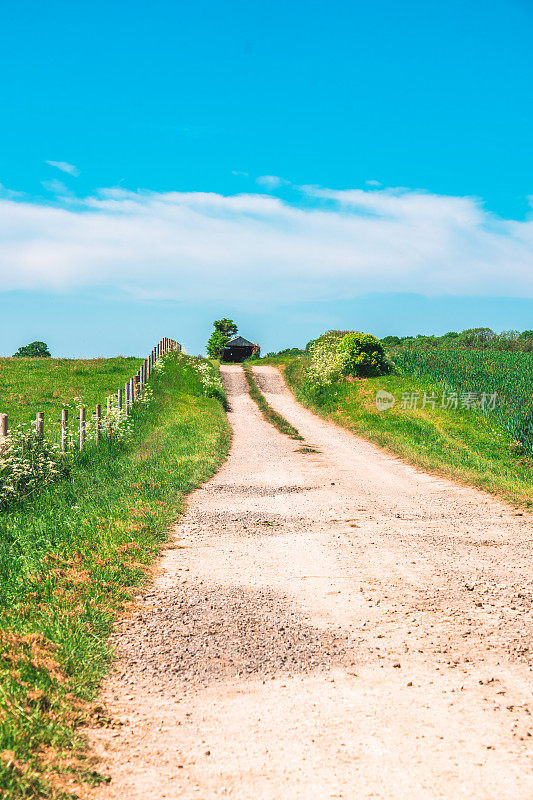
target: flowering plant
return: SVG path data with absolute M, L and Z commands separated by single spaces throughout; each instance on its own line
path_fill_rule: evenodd
M 204 394 L 208 397 L 216 397 L 219 399 L 225 399 L 225 394 L 224 389 L 220 375 L 213 365 L 206 361 L 202 360 L 195 364 L 195 369 L 202 385 Z
M 344 336 L 346 332 L 336 331 L 328 331 L 317 339 L 310 343 L 309 348 L 309 357 L 308 378 L 317 386 L 327 386 L 339 379 L 341 373 L 341 369 L 337 353 L 337 345 L 340 338 Z
M 30 427 L 17 426 L 11 429 L 9 436 L 0 440 L 0 508 L 4 508 L 10 503 L 30 493 L 40 486 L 54 482 L 64 477 L 68 474 L 71 463 L 71 459 L 65 454 L 61 452 L 58 444 L 51 443 L 43 438 L 37 438 L 34 430 Z
M 387 361 L 382 347 L 378 339 L 372 335 L 359 332 L 339 331 L 329 331 L 309 344 L 309 357 L 308 376 L 311 382 L 318 387 L 330 385 L 344 376 L 368 376 L 385 374 L 390 371 L 390 366 Z

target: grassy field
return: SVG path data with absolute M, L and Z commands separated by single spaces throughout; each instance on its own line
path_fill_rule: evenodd
M 121 444 L 105 439 L 98 448 L 90 444 L 78 459 L 70 478 L 45 489 L 0 516 L 0 792 L 0 797 L 71 797 L 82 782 L 97 783 L 106 779 L 95 771 L 78 732 L 79 725 L 110 725 L 93 701 L 112 654 L 106 640 L 116 614 L 127 607 L 135 587 L 144 580 L 150 565 L 164 544 L 169 526 L 182 509 L 184 496 L 213 473 L 224 458 L 230 445 L 230 432 L 221 401 L 206 397 L 195 361 L 174 354 L 167 357 L 163 371 L 152 376 L 153 400 L 133 409 L 134 431 L 132 440 Z
M 37 411 L 44 411 L 46 422 L 58 422 L 62 408 L 72 403 L 75 397 L 82 397 L 87 409 L 93 409 L 97 403 L 104 403 L 107 395 L 124 387 L 124 383 L 134 375 L 141 363 L 141 359 L 133 357 L 117 357 L 108 359 L 0 358 L 0 412 L 9 414 L 11 424 L 24 423 L 34 419 Z
M 316 388 L 306 379 L 305 358 L 297 358 L 283 364 L 287 382 L 299 401 L 313 410 L 422 468 L 479 487 L 525 507 L 533 507 L 533 461 L 529 457 L 515 453 L 512 448 L 513 438 L 495 418 L 470 409 L 448 409 L 437 407 L 402 408 L 402 395 L 414 392 L 422 396 L 425 391 L 429 396 L 435 389 L 435 381 L 420 375 L 393 375 L 350 381 L 342 381 L 323 388 Z M 376 392 L 381 389 L 392 394 L 397 398 L 394 407 L 385 411 L 378 410 L 375 402 Z

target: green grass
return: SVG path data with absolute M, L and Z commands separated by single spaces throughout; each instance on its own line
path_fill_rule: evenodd
M 72 402 L 74 397 L 82 397 L 87 408 L 92 411 L 97 403 L 104 403 L 107 395 L 116 393 L 135 373 L 143 361 L 134 357 L 105 358 L 94 359 L 18 358 L 0 358 L 0 412 L 9 414 L 10 424 L 25 423 L 35 419 L 36 411 L 44 411 L 46 422 L 58 422 L 61 409 Z
M 293 426 L 280 414 L 271 407 L 257 385 L 250 364 L 244 362 L 243 368 L 250 395 L 257 405 L 266 421 L 273 425 L 277 430 L 295 440 L 303 440 L 297 429 Z
M 89 445 L 78 459 L 71 478 L 44 490 L 0 516 L 0 717 L 0 796 L 8 798 L 65 796 L 65 777 L 93 783 L 101 780 L 85 750 L 78 729 L 81 724 L 107 723 L 93 701 L 112 656 L 107 641 L 115 615 L 126 607 L 136 586 L 144 581 L 149 566 L 163 546 L 169 527 L 183 508 L 184 496 L 214 472 L 229 450 L 230 430 L 220 401 L 204 396 L 196 373 L 187 357 L 170 355 L 163 373 L 151 376 L 154 398 L 148 405 L 133 408 L 134 438 L 126 445 L 104 440 L 98 448 Z
M 259 365 L 274 365 L 278 366 L 290 363 L 295 360 L 295 356 L 282 356 L 276 355 L 274 356 L 262 357 L 259 359 L 252 359 L 244 363 L 250 364 L 250 366 Z
M 533 353 L 488 350 L 448 349 L 430 349 L 410 347 L 392 350 L 392 357 L 397 369 L 406 374 L 430 378 L 440 384 L 461 392 L 491 393 L 497 393 L 495 414 L 513 438 L 521 443 L 533 456 Z
M 511 449 L 512 437 L 494 417 L 476 411 L 433 408 L 402 409 L 401 404 L 402 392 L 430 393 L 435 387 L 434 382 L 421 376 L 392 375 L 338 383 L 318 390 L 305 380 L 305 359 L 295 358 L 286 366 L 285 375 L 287 382 L 299 401 L 313 410 L 422 468 L 481 488 L 525 507 L 533 508 L 533 461 L 527 457 L 515 455 Z M 379 411 L 375 404 L 375 394 L 380 388 L 396 396 L 396 406 L 386 411 Z

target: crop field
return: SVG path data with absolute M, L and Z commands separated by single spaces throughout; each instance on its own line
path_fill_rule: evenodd
M 395 350 L 392 357 L 397 368 L 405 373 L 429 378 L 459 393 L 474 393 L 479 398 L 496 394 L 494 413 L 513 437 L 522 444 L 529 453 L 533 452 L 533 353 L 451 349 L 425 349 L 407 348 Z
M 58 422 L 62 408 L 73 404 L 76 398 L 81 398 L 88 409 L 93 409 L 97 403 L 104 403 L 106 396 L 124 386 L 125 381 L 130 379 L 139 367 L 142 360 L 134 357 L 117 357 L 113 358 L 82 359 L 30 358 L 0 358 L 0 413 L 8 413 L 11 425 L 28 422 L 34 419 L 38 410 L 44 412 L 46 422 Z

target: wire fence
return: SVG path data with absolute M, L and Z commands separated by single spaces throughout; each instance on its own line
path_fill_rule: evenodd
M 182 348 L 178 342 L 165 336 L 151 351 L 148 357 L 144 359 L 136 373 L 125 383 L 124 388 L 119 388 L 115 396 L 108 395 L 104 413 L 101 405 L 97 404 L 91 420 L 94 430 L 94 437 L 98 443 L 105 428 L 112 426 L 114 415 L 117 411 L 119 416 L 128 416 L 136 402 L 142 398 L 143 392 L 158 361 L 170 351 L 180 352 Z M 86 445 L 88 420 L 86 406 L 81 406 L 76 413 L 77 419 L 71 420 L 72 411 L 66 408 L 61 409 L 60 435 L 59 433 L 61 450 L 65 452 L 77 444 L 80 450 Z M 10 434 L 10 422 L 8 414 L 0 412 L 0 444 L 8 441 Z M 34 424 L 36 439 L 44 439 L 45 433 L 45 412 L 37 412 Z

